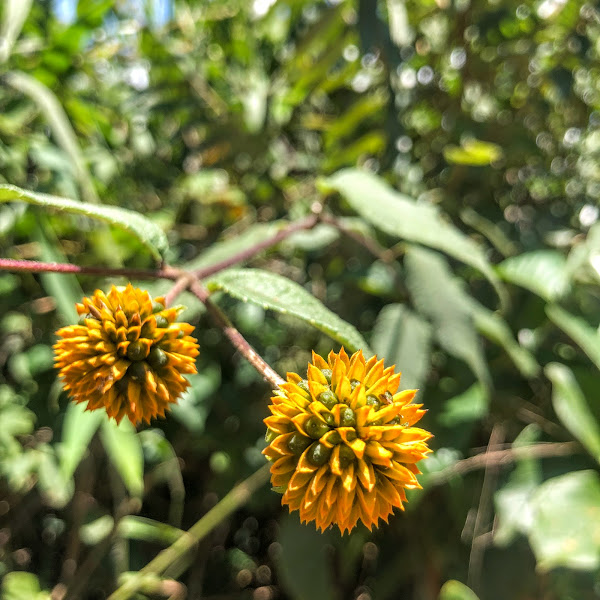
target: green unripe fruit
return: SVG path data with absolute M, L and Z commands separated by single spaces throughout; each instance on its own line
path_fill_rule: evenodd
M 128 369 L 127 373 L 131 379 L 138 381 L 144 381 L 146 376 L 146 367 L 144 363 L 139 361 L 137 362 L 132 362 Z
M 327 424 L 321 421 L 313 416 L 308 419 L 305 425 L 305 428 L 308 434 L 314 439 L 320 439 L 324 435 L 330 430 Z
M 341 436 L 338 431 L 334 431 L 328 438 L 328 442 L 333 445 L 337 445 L 337 444 L 341 443 L 342 439 Z
M 325 412 L 321 412 L 323 413 L 320 413 L 323 419 L 324 419 L 328 426 L 333 427 L 335 426 L 335 418 L 332 413 Z
M 321 369 L 322 374 L 324 375 L 326 379 L 328 384 L 331 384 L 332 373 L 331 369 Z
M 352 449 L 345 445 L 340 446 L 340 466 L 343 468 L 348 467 L 356 458 L 354 453 Z
M 299 388 L 306 392 L 310 392 L 309 391 L 308 381 L 304 379 L 297 383 L 297 384 Z
M 377 397 L 373 395 L 368 395 L 367 398 L 367 405 L 372 406 L 376 411 L 380 409 L 381 405 L 381 403 Z
M 155 317 L 156 321 L 156 327 L 159 328 L 166 328 L 169 326 L 169 322 L 167 318 L 164 316 L 159 314 Z
M 328 461 L 332 451 L 331 449 L 320 443 L 316 443 L 312 445 L 307 454 L 307 458 L 309 462 L 315 466 L 322 466 Z
M 164 367 L 168 364 L 169 360 L 167 354 L 162 350 L 155 345 L 150 351 L 147 359 L 150 365 L 155 369 L 159 369 Z
M 130 343 L 127 349 L 127 358 L 133 361 L 140 361 L 145 359 L 147 354 L 147 346 L 140 341 L 136 341 Z
M 329 409 L 333 408 L 338 402 L 336 395 L 331 391 L 327 390 L 318 395 L 318 400 L 323 404 Z
M 345 427 L 351 427 L 356 425 L 356 416 L 353 410 L 349 407 L 344 407 L 340 412 L 340 426 Z
M 294 455 L 299 456 L 303 453 L 306 448 L 311 445 L 312 441 L 310 438 L 308 438 L 297 432 L 295 432 L 288 441 L 288 448 Z

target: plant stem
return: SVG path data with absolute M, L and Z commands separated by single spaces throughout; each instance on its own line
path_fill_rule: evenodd
M 202 302 L 217 324 L 229 339 L 234 346 L 263 377 L 268 382 L 275 388 L 285 382 L 264 360 L 254 349 L 234 326 L 228 318 L 217 305 L 212 302 L 208 290 L 197 281 L 192 281 L 190 285 L 190 290 Z
M 0 270 L 19 272 L 43 272 L 72 273 L 84 275 L 121 276 L 142 279 L 164 279 L 177 280 L 181 275 L 181 270 L 167 266 L 157 270 L 141 269 L 119 268 L 84 266 L 80 266 L 67 263 L 49 263 L 37 261 L 9 259 L 5 258 L 0 258 Z
M 127 600 L 140 589 L 144 582 L 144 576 L 151 574 L 160 575 L 173 563 L 189 551 L 219 524 L 236 510 L 248 501 L 255 491 L 259 489 L 267 480 L 269 476 L 269 465 L 266 465 L 235 487 L 218 503 L 184 534 L 175 541 L 172 545 L 161 552 L 148 564 L 124 583 L 114 592 L 109 596 L 108 600 Z
M 197 279 L 202 279 L 236 264 L 251 258 L 260 252 L 277 244 L 296 232 L 313 228 L 319 222 L 319 215 L 312 214 L 289 224 L 283 228 L 274 235 L 243 250 L 235 254 L 228 258 L 206 267 L 197 269 L 193 273 Z

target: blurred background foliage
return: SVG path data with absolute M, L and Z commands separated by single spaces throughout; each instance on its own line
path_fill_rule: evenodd
M 280 497 L 265 486 L 246 507 L 206 538 L 180 570 L 190 598 L 471 600 L 600 599 L 600 332 L 600 68 L 600 5 L 579 0 L 346 0 L 325 2 L 306 0 L 80 0 L 4 0 L 0 17 L 0 179 L 26 189 L 139 211 L 168 234 L 167 261 L 190 269 L 210 264 L 260 240 L 283 223 L 307 215 L 319 201 L 333 220 L 293 236 L 249 264 L 295 281 L 360 332 L 375 351 L 404 373 L 403 387 L 419 387 L 435 452 L 423 465 L 423 492 L 412 494 L 406 511 L 372 534 L 361 527 L 342 539 L 336 530 L 320 535 L 280 509 Z M 251 367 L 234 352 L 192 296 L 182 296 L 202 350 L 192 388 L 168 418 L 136 433 L 70 407 L 52 368 L 53 331 L 73 319 L 73 303 L 85 292 L 119 282 L 93 276 L 3 274 L 0 278 L 0 569 L 5 599 L 106 598 L 122 573 L 139 569 L 239 481 L 261 466 L 268 389 Z M 151 267 L 155 258 L 136 238 L 115 227 L 14 202 L 0 205 L 0 250 L 3 257 L 65 261 L 86 265 Z M 311 348 L 325 354 L 338 343 L 296 317 L 276 314 L 217 283 L 220 305 L 278 373 L 305 369 Z M 487 466 L 468 457 L 487 449 L 497 452 Z M 156 294 L 168 289 L 168 281 L 143 285 Z

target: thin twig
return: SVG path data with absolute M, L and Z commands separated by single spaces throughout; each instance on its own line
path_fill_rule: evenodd
M 164 297 L 165 299 L 165 306 L 170 307 L 179 295 L 189 287 L 190 283 L 193 279 L 193 275 L 186 273 L 180 277 L 174 284 Z
M 191 529 L 176 540 L 172 545 L 161 552 L 149 563 L 125 582 L 114 592 L 109 596 L 108 600 L 127 600 L 143 586 L 145 577 L 151 574 L 160 576 L 169 566 L 188 552 L 220 523 L 248 501 L 255 491 L 259 489 L 267 480 L 269 476 L 269 465 L 266 465 L 235 487 L 217 504 L 197 522 L 193 525 Z
M 84 275 L 121 276 L 140 279 L 164 279 L 177 280 L 181 275 L 181 270 L 167 266 L 156 270 L 142 269 L 116 268 L 89 266 L 82 266 L 65 263 L 49 263 L 37 261 L 8 259 L 6 258 L 0 258 L 0 270 L 19 272 L 43 272 L 72 273 Z
M 313 228 L 319 220 L 318 215 L 312 214 L 289 224 L 272 236 L 253 245 L 223 260 L 208 266 L 196 270 L 192 273 L 200 280 L 236 264 L 242 262 L 251 258 L 260 252 L 269 248 L 281 242 L 296 232 Z
M 437 473 L 433 473 L 428 477 L 427 485 L 431 486 L 444 484 L 453 477 L 484 468 L 488 465 L 505 466 L 521 460 L 567 456 L 583 452 L 582 447 L 576 442 L 563 442 L 559 443 L 540 443 L 527 446 L 487 452 L 463 459 Z
M 275 388 L 285 382 L 264 360 L 254 349 L 233 325 L 228 318 L 221 310 L 211 299 L 208 290 L 197 281 L 193 281 L 190 285 L 190 290 L 204 305 L 215 321 L 234 346 L 263 377 L 268 382 Z
M 491 505 L 493 492 L 496 485 L 497 476 L 499 465 L 486 462 L 485 470 L 476 517 L 474 526 L 469 560 L 468 575 L 468 585 L 477 593 L 480 586 L 482 568 L 486 537 L 487 521 Z M 493 447 L 503 442 L 505 438 L 504 427 L 502 424 L 496 423 L 493 428 L 489 440 L 488 447 L 486 454 L 490 453 Z
M 338 218 L 329 214 L 320 214 L 320 221 L 331 225 L 337 229 L 342 233 L 359 244 L 381 261 L 387 263 L 392 263 L 395 259 L 394 253 L 389 249 L 384 248 L 375 240 L 349 228 Z

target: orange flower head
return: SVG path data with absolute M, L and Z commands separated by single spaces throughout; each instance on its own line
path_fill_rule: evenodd
M 80 317 L 79 324 L 61 328 L 56 332 L 60 339 L 55 344 L 55 366 L 59 369 L 65 389 L 76 403 L 87 403 L 86 410 L 105 409 L 108 415 L 119 423 L 126 415 L 134 425 L 141 421 L 149 423 L 152 418 L 164 415 L 170 403 L 174 403 L 189 385 L 183 373 L 196 373 L 195 358 L 199 353 L 197 341 L 190 335 L 195 328 L 189 324 L 175 321 L 181 308 L 164 308 L 164 297 L 158 297 L 153 301 L 148 292 L 129 285 L 125 288 L 113 286 L 108 294 L 98 290 L 75 306 Z
M 317 528 L 324 530 L 335 523 L 342 533 L 351 530 L 360 520 L 370 529 L 382 519 L 387 521 L 394 507 L 402 509 L 406 500 L 405 489 L 421 488 L 416 477 L 420 472 L 415 464 L 430 452 L 426 441 L 432 437 L 429 432 L 413 426 L 425 413 L 420 404 L 410 404 L 417 390 L 398 391 L 401 374 L 394 374 L 394 367 L 384 368 L 384 362 L 372 356 L 367 362 L 360 351 L 349 357 L 342 347 L 338 355 L 331 351 L 327 361 L 314 353 L 305 379 L 294 373 L 289 373 L 272 398 L 271 415 L 265 419 L 268 446 L 263 452 L 271 462 L 271 481 L 274 489 L 283 493 L 282 503 L 292 511 L 299 510 L 302 522 L 315 521 Z

